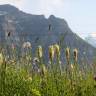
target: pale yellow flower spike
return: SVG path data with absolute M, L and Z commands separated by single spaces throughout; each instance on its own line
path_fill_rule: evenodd
M 43 51 L 42 46 L 38 46 L 38 54 L 39 58 L 42 58 L 43 54 Z
M 74 67 L 73 63 L 72 65 L 71 63 L 71 69 L 75 68 Z
M 55 51 L 58 56 L 60 56 L 60 48 L 58 44 L 55 44 L 54 47 Z
M 70 58 L 70 50 L 67 46 L 66 51 L 66 58 L 68 62 Z
M 0 54 L 0 65 L 3 64 L 4 60 L 3 54 L 1 52 Z
M 77 63 L 78 57 L 78 50 L 75 48 L 73 51 L 74 55 L 74 59 L 75 63 Z
M 50 47 L 49 45 L 49 59 L 52 60 L 53 60 L 54 56 L 54 48 L 52 44 Z

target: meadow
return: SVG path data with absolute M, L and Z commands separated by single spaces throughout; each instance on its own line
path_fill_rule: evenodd
M 2 48 L 0 51 L 0 96 L 96 96 L 96 65 L 94 64 L 90 65 L 86 64 L 78 64 L 78 54 L 79 54 L 77 49 L 74 49 L 72 52 L 73 55 L 72 56 L 74 62 L 72 64 L 71 61 L 70 48 L 65 48 L 66 64 L 62 64 L 64 63 L 60 60 L 61 53 L 60 51 L 60 47 L 58 44 L 50 45 L 48 49 L 48 55 L 49 59 L 47 64 L 45 64 L 43 59 L 44 55 L 43 53 L 44 49 L 43 50 L 42 46 L 37 46 L 35 58 L 33 55 L 30 50 L 31 50 L 32 46 L 26 44 L 23 46 L 26 50 L 24 54 L 18 58 L 16 53 L 16 49 L 13 47 L 12 47 L 10 56 L 8 53 L 6 55 L 6 49 Z

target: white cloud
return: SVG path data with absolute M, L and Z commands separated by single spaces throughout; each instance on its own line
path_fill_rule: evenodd
M 65 7 L 69 4 L 66 4 L 66 0 L 0 0 L 0 4 L 11 4 L 16 6 L 22 10 L 29 13 L 36 14 L 43 14 L 47 17 L 52 14 L 57 15 L 58 14 L 59 16 L 62 12 L 63 10 L 63 12 L 66 11 L 67 12 Z M 67 9 L 68 11 L 68 8 Z
M 96 32 L 92 33 L 91 32 L 91 37 L 96 38 Z

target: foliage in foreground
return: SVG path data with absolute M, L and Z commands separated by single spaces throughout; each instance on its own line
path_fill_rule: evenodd
M 73 54 L 74 63 L 72 64 L 70 64 L 70 49 L 68 48 L 66 48 L 66 58 L 67 64 L 64 65 L 63 63 L 61 66 L 60 57 L 60 49 L 58 45 L 53 45 L 49 47 L 49 56 L 50 64 L 47 65 L 43 64 L 42 55 L 43 57 L 42 47 L 40 46 L 38 47 L 37 52 L 37 59 L 36 57 L 33 61 L 32 58 L 32 57 L 29 53 L 24 56 L 26 57 L 22 57 L 17 60 L 17 58 L 14 58 L 14 57 L 8 60 L 6 58 L 2 52 L 0 55 L 0 96 L 96 96 L 96 83 L 95 68 L 96 66 L 92 67 L 93 66 L 82 65 L 82 68 L 78 63 L 77 65 L 78 57 L 78 53 L 77 49 L 74 49 Z M 54 64 L 54 56 L 56 56 L 56 61 Z M 62 66 L 63 65 L 65 66 Z

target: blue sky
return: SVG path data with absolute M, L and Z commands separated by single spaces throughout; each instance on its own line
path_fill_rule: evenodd
M 16 6 L 25 12 L 33 14 L 43 14 L 47 17 L 52 14 L 56 16 L 57 17 L 63 18 L 67 21 L 69 26 L 73 31 L 74 32 L 76 33 L 83 38 L 89 35 L 96 36 L 95 33 L 96 35 L 96 0 L 0 0 L 0 4 L 11 4 Z

